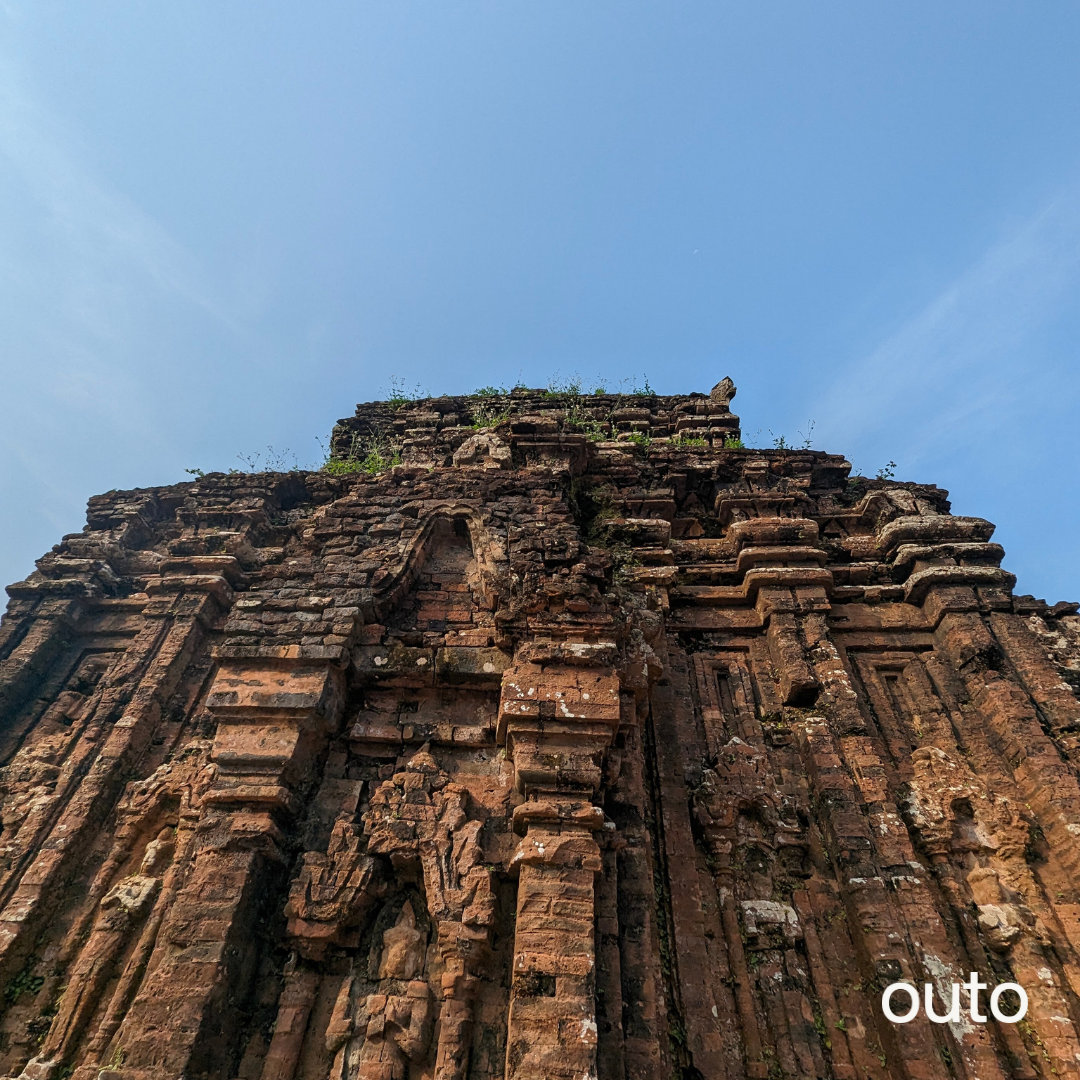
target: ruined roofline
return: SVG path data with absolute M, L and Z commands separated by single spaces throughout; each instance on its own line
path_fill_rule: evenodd
M 737 469 L 750 458 L 772 462 L 812 464 L 814 476 L 810 486 L 816 490 L 848 491 L 859 497 L 875 488 L 877 481 L 850 477 L 852 465 L 844 456 L 810 448 L 808 438 L 800 445 L 744 446 L 739 416 L 730 411 L 736 388 L 727 377 L 709 392 L 663 395 L 652 393 L 615 394 L 520 388 L 505 392 L 376 401 L 357 404 L 354 414 L 338 421 L 332 433 L 329 471 L 345 471 L 363 462 L 364 471 L 390 463 L 435 468 L 459 463 L 478 436 L 481 442 L 492 436 L 513 446 L 513 464 L 536 464 L 536 456 L 518 452 L 526 444 L 553 438 L 582 444 L 581 461 L 570 469 L 576 474 L 584 460 L 611 451 L 633 449 L 649 461 L 674 463 L 683 454 L 717 463 L 718 459 Z M 948 512 L 948 493 L 927 485 L 915 485 L 944 512 Z
M 650 389 L 608 393 L 602 390 L 584 393 L 572 383 L 562 387 L 530 388 L 520 385 L 509 388 L 482 388 L 470 394 L 454 395 L 425 395 L 412 398 L 403 395 L 393 396 L 387 399 L 356 404 L 357 413 L 384 404 L 396 408 L 406 405 L 433 404 L 441 402 L 487 401 L 593 401 L 603 403 L 630 402 L 635 400 L 674 403 L 694 400 L 705 401 L 730 409 L 730 403 L 737 394 L 737 389 L 730 377 L 725 377 L 708 393 L 694 391 L 684 394 L 660 395 Z
M 652 417 L 674 416 L 725 417 L 730 421 L 723 426 L 737 429 L 738 417 L 731 413 L 730 404 L 736 390 L 729 379 L 725 379 L 709 394 L 697 392 L 679 395 L 660 395 L 653 393 L 583 393 L 567 390 L 515 388 L 504 393 L 478 393 L 463 395 L 445 395 L 412 399 L 394 398 L 357 404 L 354 416 L 339 421 L 339 425 L 350 425 L 358 421 L 391 418 L 406 419 L 431 414 L 460 421 L 462 426 L 471 426 L 478 417 L 570 414 L 571 418 L 599 419 L 613 412 L 628 414 L 615 422 L 631 423 Z
M 742 448 L 740 420 L 729 408 L 736 389 L 727 377 L 708 394 L 665 395 L 647 394 L 583 394 L 575 392 L 517 388 L 507 393 L 460 395 L 421 399 L 360 403 L 353 416 L 338 421 L 331 438 L 332 458 L 353 461 L 375 450 L 380 456 L 405 463 L 448 464 L 468 439 L 484 431 L 512 437 L 575 436 L 587 442 L 636 442 L 639 446 L 674 439 L 697 448 Z
M 584 402 L 614 406 L 620 404 L 631 405 L 636 402 L 655 403 L 670 407 L 683 402 L 708 402 L 709 394 L 699 392 L 665 395 L 651 392 L 613 393 L 581 392 L 519 387 L 507 391 L 460 394 L 425 395 L 417 397 L 393 397 L 357 403 L 356 408 L 357 414 L 379 406 L 387 406 L 394 410 L 407 407 L 451 405 L 458 408 L 464 402 L 480 405 L 493 403 L 518 405 L 522 403 L 548 403 L 556 406 L 574 402 Z

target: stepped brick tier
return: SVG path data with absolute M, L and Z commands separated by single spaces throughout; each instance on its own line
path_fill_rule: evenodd
M 728 379 L 707 396 L 505 395 L 363 405 L 334 431 L 338 471 L 208 475 L 187 483 L 91 498 L 86 529 L 63 539 L 11 593 L 0 637 L 0 1076 L 78 1080 L 669 1080 L 1080 1077 L 1080 626 L 1077 606 L 1014 596 L 988 521 L 950 515 L 946 492 L 929 485 L 852 478 L 845 458 L 807 449 L 743 449 Z M 1026 988 L 1030 1012 L 1018 1025 L 959 1022 L 893 1024 L 881 1016 L 880 990 L 896 979 L 939 987 L 938 1012 L 969 972 Z M 375 449 L 392 467 L 348 473 L 340 461 Z

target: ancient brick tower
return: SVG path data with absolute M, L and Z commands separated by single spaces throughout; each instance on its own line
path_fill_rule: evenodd
M 1015 597 L 986 520 L 951 516 L 945 492 L 929 486 L 851 478 L 844 458 L 815 451 L 742 449 L 728 379 L 707 396 L 555 396 L 538 392 L 362 406 L 336 429 L 331 472 L 227 475 L 91 499 L 85 531 L 65 538 L 11 594 L 0 637 L 0 1076 L 118 1080 L 551 1080 L 1080 1077 L 1080 623 L 1075 606 Z M 891 1024 L 881 1016 L 880 989 L 897 978 L 947 989 L 971 972 L 1025 986 L 1031 1006 L 1023 1024 L 960 1022 Z

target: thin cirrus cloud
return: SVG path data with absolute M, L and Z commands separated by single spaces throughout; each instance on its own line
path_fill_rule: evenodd
M 1080 324 L 1080 183 L 1071 183 L 979 257 L 926 304 L 824 386 L 817 402 L 819 445 L 834 444 L 848 451 L 857 473 L 871 474 L 894 458 L 898 478 L 938 483 L 952 492 L 954 512 L 989 518 L 999 526 L 995 538 L 1006 547 L 1005 566 L 1018 575 L 1017 589 L 1056 600 L 1076 592 L 1066 584 L 1080 556 L 1075 476 L 1080 465 L 1074 418 L 1080 403 L 1080 370 L 1074 360 Z
M 45 550 L 61 533 L 80 527 L 86 492 L 110 486 L 110 470 L 120 454 L 148 466 L 168 453 L 168 436 L 157 395 L 178 345 L 161 340 L 171 324 L 180 340 L 202 334 L 220 342 L 235 339 L 241 330 L 226 308 L 216 299 L 195 259 L 140 207 L 94 172 L 76 140 L 33 97 L 16 65 L 0 54 L 0 198 L 7 208 L 0 218 L 0 373 L 5 391 L 0 398 L 0 448 L 9 465 L 0 481 L 5 504 L 29 508 L 30 515 L 10 516 L 5 523 L 5 542 L 17 550 Z M 7 576 L 30 569 L 14 556 Z
M 54 245 L 53 268 L 65 277 L 72 291 L 70 311 L 78 315 L 88 332 L 108 338 L 115 331 L 112 323 L 96 303 L 103 298 L 102 282 L 126 273 L 136 274 L 145 283 L 178 296 L 216 318 L 227 320 L 227 313 L 212 302 L 193 259 L 154 219 L 95 175 L 91 169 L 79 160 L 79 155 L 57 121 L 32 100 L 15 65 L 0 56 L 0 151 L 9 168 L 9 182 L 17 181 L 47 219 L 50 238 Z
M 901 457 L 906 471 L 934 465 L 958 449 L 978 451 L 1013 427 L 1018 412 L 1037 392 L 1044 406 L 1048 381 L 1057 387 L 1059 407 L 1077 391 L 1072 374 L 1040 356 L 1045 335 L 1073 307 L 1080 293 L 1080 186 L 1079 182 L 1063 190 L 1004 239 L 996 243 L 917 312 L 828 384 L 817 407 L 820 436 L 843 439 L 856 455 Z

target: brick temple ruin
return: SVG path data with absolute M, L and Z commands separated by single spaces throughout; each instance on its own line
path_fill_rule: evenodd
M 0 1076 L 78 1080 L 724 1080 L 1080 1077 L 1080 620 L 1076 606 L 1016 596 L 988 521 L 950 515 L 947 493 L 933 486 L 852 477 L 844 457 L 806 449 L 743 449 L 729 379 L 707 394 L 621 397 L 527 392 L 363 405 L 334 431 L 334 470 L 204 476 L 188 483 L 94 496 L 83 532 L 65 537 L 11 593 L 0 635 Z M 1031 1007 L 1020 1024 L 958 1022 L 891 1024 L 881 1016 L 881 988 L 898 979 L 946 990 L 969 974 L 1026 987 Z

